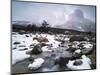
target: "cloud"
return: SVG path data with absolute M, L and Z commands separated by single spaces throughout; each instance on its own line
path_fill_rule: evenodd
M 84 17 L 84 12 L 82 10 L 78 9 L 77 8 L 74 12 L 69 15 L 68 14 L 68 19 L 64 25 L 63 26 L 59 26 L 61 29 L 61 27 L 64 28 L 77 30 L 82 31 L 90 31 L 94 32 L 95 30 L 95 23 L 93 22 L 89 19 Z

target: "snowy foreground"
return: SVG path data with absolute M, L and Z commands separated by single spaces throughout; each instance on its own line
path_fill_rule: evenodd
M 63 64 L 61 62 L 59 66 L 59 61 L 60 62 L 59 59 L 60 57 L 65 58 L 66 62 L 66 64 L 64 60 L 65 65 L 63 66 L 66 67 L 62 70 L 74 70 L 87 69 L 91 69 L 91 65 L 92 63 L 91 59 L 87 56 L 86 52 L 87 52 L 91 51 L 93 47 L 93 43 L 87 42 L 88 41 L 84 41 L 78 42 L 80 41 L 69 42 L 70 37 L 67 35 L 59 34 L 55 35 L 45 34 L 34 34 L 30 33 L 24 34 L 20 34 L 17 32 L 12 32 L 12 67 L 17 64 L 22 62 L 27 59 L 32 58 L 32 59 L 30 62 L 29 60 L 26 68 L 32 72 L 38 72 L 55 71 L 59 71 L 61 70 L 57 68 Z M 27 54 L 35 47 L 33 46 L 37 45 L 41 43 L 45 43 L 46 45 L 42 47 L 41 46 L 42 53 L 36 55 L 32 54 L 34 55 Z M 36 39 L 33 40 L 33 38 L 37 37 L 44 37 L 49 40 L 48 41 L 42 42 L 41 42 Z M 72 44 L 73 49 L 74 48 L 76 48 L 76 50 L 72 52 L 69 49 L 67 52 L 67 49 L 71 48 L 68 46 Z M 75 58 L 77 54 L 78 55 L 79 54 L 80 56 L 74 59 L 68 59 L 68 63 L 66 59 L 70 57 L 70 58 L 74 56 Z M 80 45 L 81 42 L 84 48 L 83 51 L 81 49 L 79 45 Z M 55 63 L 54 61 L 58 62 L 56 63 L 58 64 L 54 64 L 50 66 L 49 66 L 49 63 Z M 51 62 L 47 62 L 47 60 L 51 60 Z M 42 66 L 46 64 L 47 64 L 48 64 L 47 66 Z M 18 73 L 20 72 L 16 72 L 14 73 Z M 38 69 L 43 68 L 40 70 Z M 61 42 L 65 41 L 64 42 L 64 43 Z M 76 54 L 75 56 L 73 55 Z M 35 71 L 38 70 L 40 71 Z M 14 67 L 13 69 L 15 69 Z M 24 73 L 23 71 L 22 73 Z

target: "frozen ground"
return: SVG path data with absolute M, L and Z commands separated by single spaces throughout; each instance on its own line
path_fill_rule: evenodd
M 88 61 L 88 60 L 92 60 L 86 56 L 82 58 L 81 59 L 83 63 L 79 66 L 73 66 L 73 64 L 74 60 L 70 60 L 68 64 L 66 64 L 67 66 L 60 68 L 59 69 L 59 65 L 55 65 L 55 58 L 60 56 L 71 57 L 72 55 L 73 54 L 68 51 L 65 50 L 69 48 L 69 46 L 67 45 L 73 44 L 74 49 L 75 48 L 78 48 L 78 46 L 80 43 L 84 43 L 84 48 L 89 49 L 93 47 L 93 44 L 89 42 L 85 41 L 80 42 L 76 41 L 70 43 L 69 40 L 70 39 L 68 35 L 58 34 L 54 35 L 46 34 L 34 34 L 30 33 L 20 34 L 17 32 L 12 32 L 12 72 L 15 73 L 28 73 L 39 72 L 54 71 L 72 70 L 85 69 L 91 69 L 90 65 L 91 64 L 87 62 L 91 62 L 92 64 L 92 61 Z M 45 43 L 45 44 L 49 44 L 48 45 L 41 48 L 43 52 L 40 54 L 36 55 L 32 55 L 32 57 L 36 59 L 42 57 L 40 58 L 44 59 L 44 62 L 39 69 L 35 70 L 29 70 L 28 67 L 29 63 L 30 65 L 30 61 L 28 60 L 30 57 L 30 55 L 26 54 L 27 51 L 31 51 L 33 48 L 29 46 L 41 43 L 36 40 L 33 40 L 34 37 L 41 37 L 41 36 L 46 38 L 50 41 L 46 42 Z M 78 49 L 79 50 L 74 51 L 77 53 L 81 53 L 83 51 Z M 66 42 L 63 45 L 62 43 L 61 45 L 62 41 Z M 51 45 L 52 43 L 52 47 Z

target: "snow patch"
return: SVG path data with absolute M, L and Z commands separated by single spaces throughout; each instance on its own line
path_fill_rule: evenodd
M 28 67 L 30 70 L 35 70 L 41 67 L 45 60 L 42 58 L 38 58 L 34 60 L 33 63 L 29 64 Z
M 76 53 L 80 53 L 82 51 L 79 49 L 74 52 Z
M 71 60 L 73 61 L 69 60 L 68 64 L 66 64 L 67 67 L 72 70 L 79 70 L 83 69 L 81 70 L 86 69 L 91 69 L 90 64 L 91 64 L 91 60 L 87 57 L 84 55 L 82 55 L 82 59 L 81 60 L 83 63 L 82 64 L 77 66 L 73 65 L 75 61 L 76 60 Z
M 30 57 L 29 56 L 29 55 L 26 54 L 26 51 L 21 51 L 13 50 L 12 53 L 12 64 L 16 64 L 18 62 L 23 60 Z
M 85 43 L 84 48 L 92 48 L 94 46 L 91 44 L 86 44 Z

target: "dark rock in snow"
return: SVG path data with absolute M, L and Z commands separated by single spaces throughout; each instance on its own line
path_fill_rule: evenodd
M 39 42 L 49 42 L 49 40 L 47 38 L 43 37 L 37 37 L 39 38 L 35 37 L 34 36 L 33 40 L 37 40 Z
M 14 42 L 14 44 L 20 44 L 20 42 Z
M 65 66 L 71 58 L 72 56 L 72 54 L 66 51 L 63 51 L 63 53 L 61 53 L 58 55 L 57 56 L 55 59 L 55 64 L 57 64 L 61 67 Z
M 31 52 L 31 54 L 38 54 L 42 53 L 41 46 L 40 45 L 36 45 L 36 47 L 35 45 Z
M 73 53 L 77 48 L 74 48 L 70 46 L 68 49 L 65 50 Z
M 30 48 L 32 48 L 36 45 L 32 44 L 31 43 Z
M 34 60 L 34 59 L 35 58 L 31 57 L 27 59 L 30 61 L 31 64 Z
M 78 46 L 80 47 L 78 48 L 83 48 L 84 46 L 84 45 L 80 43 Z
M 41 47 L 45 46 L 49 46 L 49 44 L 43 43 L 41 43 Z
M 82 64 L 83 62 L 79 59 L 75 60 L 75 62 L 73 64 L 73 65 L 78 66 Z
M 28 37 L 30 36 L 26 35 L 24 36 Z
M 13 50 L 18 48 L 14 47 Z
M 83 54 L 79 53 L 73 53 L 72 56 L 71 60 L 74 60 L 82 57 L 80 56 Z
M 86 41 L 86 39 L 84 37 L 80 36 L 72 36 L 69 41 L 71 42 L 76 41 Z
M 92 53 L 93 51 L 93 49 L 82 49 L 82 54 L 88 55 Z
M 26 47 L 26 45 L 19 45 L 19 47 Z
M 60 57 L 55 60 L 55 64 L 57 64 L 61 66 L 61 67 L 66 65 L 68 63 L 69 59 L 68 57 Z
M 28 48 L 22 48 L 24 49 L 20 49 L 20 51 L 28 50 Z
M 21 35 L 25 34 L 25 32 L 23 31 L 19 31 L 21 32 L 17 32 Z
M 24 50 L 28 50 L 28 48 L 24 48 Z

